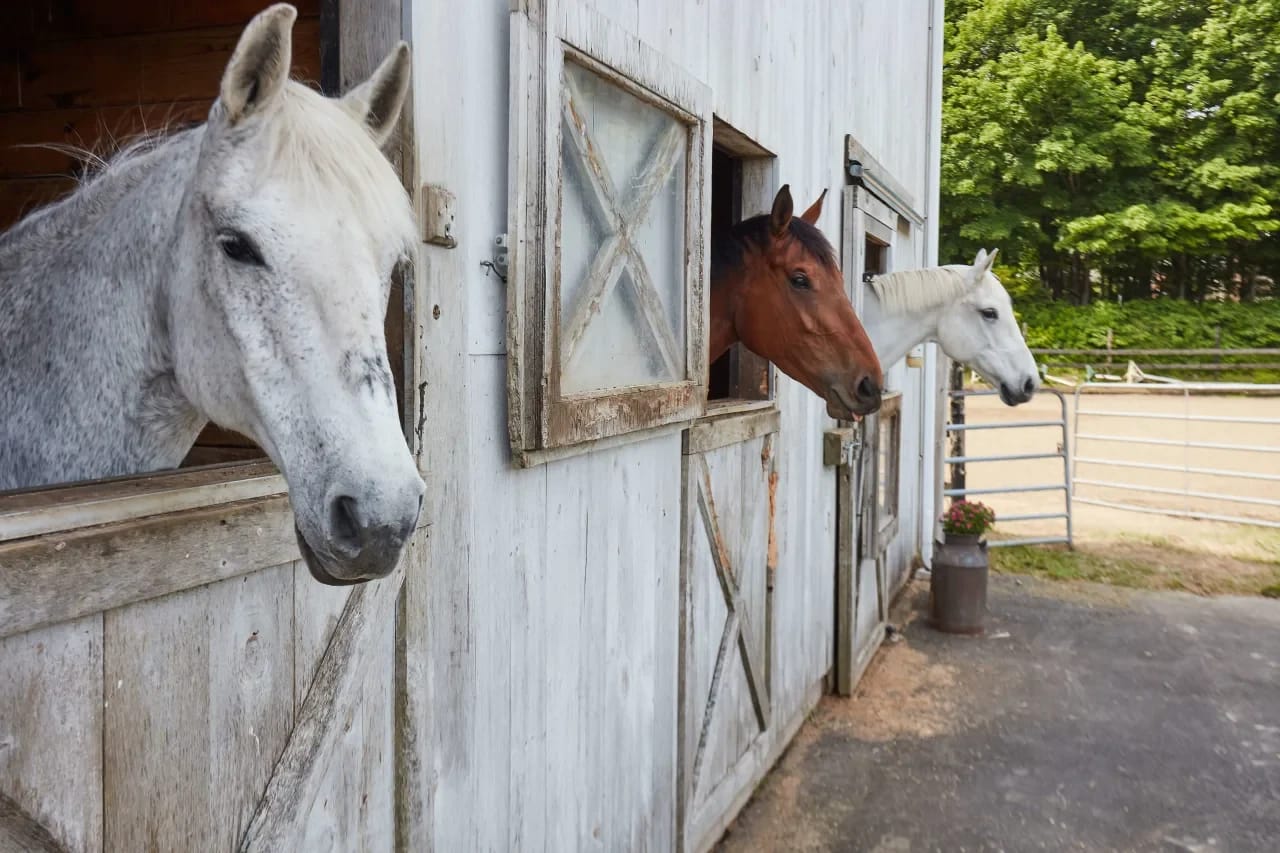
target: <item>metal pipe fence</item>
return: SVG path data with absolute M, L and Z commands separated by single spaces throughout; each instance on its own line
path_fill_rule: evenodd
M 1280 384 L 1217 383 L 1212 382 L 1153 385 L 1108 382 L 1078 384 L 1074 394 L 1073 418 L 1075 455 L 1069 472 L 1073 500 L 1078 503 L 1151 514 L 1280 528 L 1280 521 L 1205 506 L 1211 502 L 1280 509 L 1280 498 L 1249 493 L 1229 487 L 1238 482 L 1280 482 L 1280 474 L 1248 469 L 1249 460 L 1240 461 L 1241 454 L 1262 454 L 1265 460 L 1280 452 L 1280 428 L 1273 433 L 1274 441 L 1264 444 L 1228 440 L 1231 426 L 1280 426 L 1280 417 L 1209 415 L 1191 413 L 1191 401 L 1194 395 L 1274 396 L 1280 392 Z M 1130 409 L 1110 410 L 1081 404 L 1089 394 L 1124 393 L 1183 397 L 1183 412 L 1143 412 Z M 1135 434 L 1081 430 L 1081 417 L 1107 418 L 1112 425 L 1125 420 L 1135 423 L 1180 422 L 1185 426 L 1182 439 L 1146 435 L 1140 427 Z M 1079 485 L 1121 492 L 1183 498 L 1179 506 L 1155 506 L 1121 498 L 1115 499 L 1079 494 Z M 1182 475 L 1181 486 L 1156 485 L 1123 479 L 1124 469 L 1155 471 Z M 1120 456 L 1104 456 L 1082 450 L 1080 445 L 1091 442 L 1119 447 Z M 1192 478 L 1200 476 L 1228 482 L 1223 491 L 1192 487 Z M 1210 441 L 1190 436 L 1190 424 L 1213 425 L 1216 440 Z M 1202 463 L 1206 451 L 1230 457 L 1232 468 Z M 1079 465 L 1105 465 L 1110 471 L 1105 477 L 1080 475 Z M 1158 461 L 1143 461 L 1134 457 L 1138 447 L 1153 448 L 1164 454 Z M 1180 448 L 1180 463 L 1169 453 Z
M 1056 395 L 1061 407 L 1061 418 L 1056 420 L 1033 420 L 993 423 L 964 423 L 948 424 L 945 429 L 950 436 L 961 435 L 970 431 L 1046 427 L 1058 427 L 1063 437 L 1056 451 L 1046 452 L 970 455 L 963 453 L 949 455 L 943 460 L 953 473 L 962 469 L 969 464 L 1037 460 L 1060 458 L 1064 461 L 1062 480 L 1028 485 L 969 488 L 964 485 L 944 488 L 944 497 L 961 498 L 980 495 L 1008 494 L 1062 491 L 1066 509 L 1062 512 L 1037 512 L 999 515 L 996 522 L 1009 522 L 1063 519 L 1065 531 L 1062 535 L 1017 538 L 991 541 L 988 547 L 1063 543 L 1073 545 L 1072 496 L 1070 474 L 1072 470 L 1071 449 L 1068 433 L 1068 416 L 1065 396 L 1056 389 L 1045 388 L 1039 393 Z M 953 399 L 981 396 L 996 396 L 995 390 L 954 390 L 949 393 Z

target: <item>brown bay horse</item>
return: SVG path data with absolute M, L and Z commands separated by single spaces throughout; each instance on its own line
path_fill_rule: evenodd
M 877 355 L 848 298 L 834 249 L 816 225 L 826 192 L 804 213 L 795 218 L 789 186 L 784 185 L 775 197 L 771 213 L 749 218 L 713 238 L 711 286 L 710 361 L 714 362 L 736 342 L 774 363 L 781 371 L 807 387 L 826 402 L 829 416 L 847 421 L 879 410 L 884 377 Z

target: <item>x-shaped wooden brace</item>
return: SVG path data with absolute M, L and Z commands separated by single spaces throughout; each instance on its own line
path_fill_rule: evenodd
M 704 456 L 699 454 L 696 458 L 698 467 L 697 497 L 700 513 L 727 610 L 727 614 L 705 707 L 694 761 L 691 792 L 698 790 L 702 762 L 714 712 L 723 681 L 723 670 L 733 644 L 737 643 L 758 724 L 762 731 L 768 728 L 770 721 L 770 707 L 767 684 L 761 667 L 753 653 L 755 635 L 727 549 L 719 527 L 714 501 L 709 467 Z
M 590 323 L 598 314 L 626 268 L 630 268 L 636 300 L 669 376 L 683 379 L 681 352 L 665 318 L 661 302 L 643 258 L 632 240 L 631 224 L 641 222 L 649 207 L 668 179 L 687 143 L 687 129 L 676 122 L 656 143 L 629 199 L 622 203 L 576 105 L 585 102 L 572 78 L 567 78 L 563 110 L 570 130 L 569 135 L 585 169 L 595 206 L 602 216 L 608 235 L 588 268 L 585 289 L 571 309 L 569 323 L 562 330 L 562 361 L 568 363 Z

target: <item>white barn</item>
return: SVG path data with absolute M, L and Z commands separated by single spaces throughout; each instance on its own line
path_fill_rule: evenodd
M 849 692 L 882 637 L 888 602 L 918 560 L 928 564 L 940 491 L 939 452 L 946 368 L 932 344 L 887 370 L 886 409 L 861 425 L 835 423 L 814 394 L 741 350 L 706 376 L 706 270 L 711 218 L 762 213 L 784 182 L 802 207 L 829 188 L 820 226 L 836 246 L 856 306 L 864 274 L 936 264 L 942 23 L 942 0 L 751 0 L 316 0 L 299 3 L 294 64 L 332 91 L 361 79 L 400 37 L 413 46 L 412 108 L 394 156 L 418 204 L 424 240 L 389 318 L 407 436 L 427 483 L 426 515 L 398 573 L 355 588 L 323 588 L 301 566 L 282 480 L 269 466 L 208 445 L 219 465 L 133 479 L 0 495 L 0 842 L 66 850 L 702 850 L 712 845 L 825 691 Z M 196 116 L 216 92 L 216 75 L 255 3 L 210 4 L 209 20 L 151 20 L 139 1 L 129 31 L 73 20 L 52 35 L 21 14 L 8 30 L 44 68 L 16 100 L 0 85 L 0 120 L 19 142 L 138 98 L 133 76 L 96 100 L 76 93 L 73 58 L 92 48 L 99 91 L 150 50 L 149 85 Z M 601 284 L 593 313 L 560 317 L 577 279 L 592 285 L 594 256 L 624 229 L 626 291 Z M 617 188 L 655 183 L 662 228 L 628 230 L 636 211 L 584 177 L 584 144 L 602 157 Z M 33 161 L 0 160 L 0 202 L 10 204 L 15 183 L 61 190 Z M 634 377 L 660 351 L 661 377 Z M 593 117 L 579 138 L 565 109 Z

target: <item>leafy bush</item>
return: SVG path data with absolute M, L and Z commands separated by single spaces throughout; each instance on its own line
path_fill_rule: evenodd
M 1101 302 L 1082 307 L 1061 303 L 1020 301 L 1015 307 L 1020 319 L 1027 324 L 1027 344 L 1033 348 L 1092 349 L 1106 347 L 1108 328 L 1112 331 L 1114 347 L 1148 349 L 1177 348 L 1257 348 L 1280 347 L 1280 300 L 1249 303 L 1195 303 L 1165 299 L 1123 303 Z M 1220 344 L 1217 337 L 1219 327 L 1222 331 Z
M 1105 349 L 1110 328 L 1114 349 L 1231 349 L 1280 348 L 1280 300 L 1254 303 L 1193 303 L 1167 299 L 1123 303 L 1096 303 L 1083 307 L 1060 303 L 1017 300 L 1014 308 L 1026 325 L 1028 345 L 1034 349 Z M 1148 373 L 1163 373 L 1189 380 L 1260 382 L 1280 383 L 1280 357 L 1243 354 L 1219 357 L 1195 356 L 1143 356 L 1133 358 Z M 1069 376 L 1074 372 L 1063 363 L 1077 362 L 1099 368 L 1104 364 L 1105 356 L 1037 356 L 1039 362 L 1050 364 L 1050 373 Z M 1204 363 L 1213 361 L 1240 365 L 1275 364 L 1274 370 L 1251 367 L 1206 370 L 1174 369 L 1161 370 L 1162 365 Z M 1112 372 L 1124 371 L 1124 355 L 1112 360 Z

